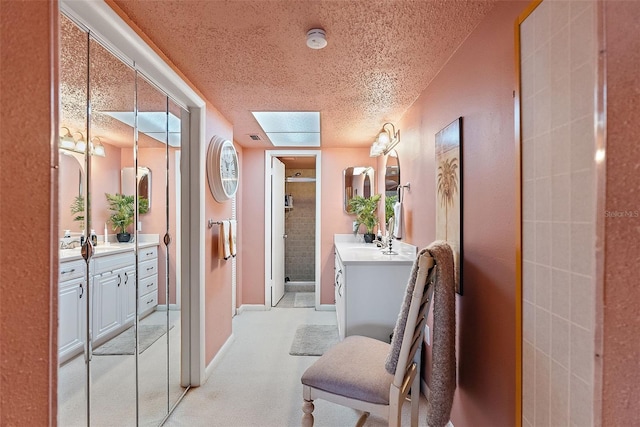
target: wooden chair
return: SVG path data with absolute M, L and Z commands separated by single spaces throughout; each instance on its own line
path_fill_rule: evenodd
M 411 389 L 411 426 L 418 426 L 420 383 L 420 357 L 424 328 L 433 293 L 432 285 L 435 260 L 427 253 L 422 253 L 415 262 L 418 263 L 417 277 L 406 320 L 400 352 L 395 374 L 390 374 L 385 368 L 385 362 L 392 346 L 376 339 L 359 336 L 350 336 L 330 349 L 311 366 L 306 370 L 301 379 L 303 386 L 303 406 L 302 427 L 312 427 L 314 422 L 313 412 L 315 399 L 321 399 L 355 409 L 363 412 L 356 426 L 362 426 L 370 414 L 381 416 L 388 420 L 390 426 L 401 427 L 402 405 Z

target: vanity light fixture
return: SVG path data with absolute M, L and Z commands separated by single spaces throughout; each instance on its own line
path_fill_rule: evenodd
M 75 151 L 75 141 L 68 127 L 63 127 L 60 129 L 66 129 L 66 134 L 61 136 L 60 135 L 59 148 Z
M 86 149 L 86 142 L 82 133 L 78 131 L 79 132 L 74 132 L 80 135 L 80 137 L 76 140 L 75 147 L 75 151 L 82 153 L 84 153 Z
M 388 122 L 383 125 L 376 139 L 373 143 L 370 150 L 370 157 L 376 157 L 384 154 L 388 154 L 400 141 L 400 133 L 399 129 L 396 131 L 395 127 L 392 123 Z
M 97 156 L 101 157 L 105 157 L 106 155 L 105 149 L 103 143 L 102 145 L 100 137 L 96 136 L 92 138 L 91 139 L 90 146 L 91 154 Z
M 69 128 L 65 127 L 61 127 L 61 129 L 65 129 L 66 133 L 60 137 L 59 146 L 58 144 L 59 149 L 81 154 L 85 154 L 87 147 L 87 143 L 82 132 L 78 131 L 73 133 L 80 136 L 76 139 L 74 138 Z M 90 154 L 101 157 L 106 157 L 106 152 L 104 146 L 101 142 L 100 137 L 92 137 L 89 146 Z

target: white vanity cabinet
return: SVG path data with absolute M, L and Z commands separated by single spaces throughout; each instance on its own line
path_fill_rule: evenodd
M 93 293 L 92 339 L 94 347 L 115 335 L 127 326 L 133 323 L 135 317 L 135 256 L 133 251 L 94 258 Z M 134 307 L 133 313 L 130 307 Z
M 85 342 L 86 304 L 86 264 L 84 260 L 75 260 L 60 264 L 59 275 L 59 296 L 58 300 L 59 316 L 58 338 L 59 354 L 59 358 L 60 364 L 82 351 Z
M 415 247 L 410 245 L 399 246 L 405 249 L 398 249 L 399 255 L 383 255 L 379 249 L 360 243 L 342 242 L 335 240 L 335 288 L 336 312 L 340 339 L 353 335 L 368 336 L 385 342 L 389 341 L 404 298 L 406 287 L 416 252 Z
M 158 271 L 157 257 L 158 249 L 157 244 L 139 248 L 138 260 L 139 288 L 136 293 L 136 258 L 132 247 L 123 248 L 116 245 L 100 248 L 105 252 L 97 252 L 92 259 L 90 265 L 90 289 L 86 283 L 86 262 L 76 254 L 61 260 L 59 278 L 59 362 L 61 363 L 82 352 L 85 342 L 86 328 L 87 289 L 92 299 L 91 305 L 90 334 L 93 348 L 117 335 L 132 325 L 135 320 L 137 303 L 139 316 L 149 315 L 158 305 Z
M 139 294 L 140 296 L 138 302 L 140 316 L 144 316 L 152 312 L 158 304 L 158 247 L 154 246 L 141 249 L 139 255 Z

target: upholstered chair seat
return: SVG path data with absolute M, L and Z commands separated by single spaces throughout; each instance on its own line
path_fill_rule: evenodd
M 385 361 L 389 353 L 390 345 L 372 338 L 360 336 L 350 336 L 329 350 L 305 372 L 301 379 L 303 385 L 344 397 L 377 404 L 389 405 L 390 388 L 394 377 L 385 368 Z

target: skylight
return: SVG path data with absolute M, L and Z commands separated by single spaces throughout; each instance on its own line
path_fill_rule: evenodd
M 167 112 L 138 112 L 138 130 L 152 138 L 166 144 L 167 124 Z M 180 119 L 173 114 L 169 112 L 168 119 L 169 145 L 173 147 L 179 147 L 181 140 L 181 126 Z M 102 113 L 112 117 L 134 128 L 135 120 L 134 112 L 126 112 L 102 111 Z
M 251 112 L 261 127 L 274 146 L 297 147 L 319 147 L 321 142 L 320 129 L 320 112 Z

